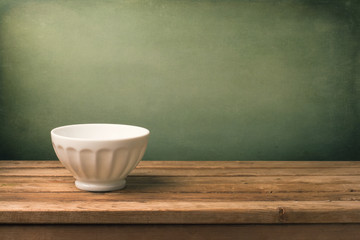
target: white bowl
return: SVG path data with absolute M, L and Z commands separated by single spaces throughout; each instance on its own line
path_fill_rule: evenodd
M 141 160 L 145 152 L 148 142 L 149 130 L 141 127 L 127 125 L 111 124 L 78 124 L 59 127 L 52 130 L 51 135 L 52 143 L 57 156 L 62 163 L 72 174 L 76 179 L 75 184 L 77 188 L 89 191 L 110 191 L 123 188 L 126 184 L 126 178 L 131 171 L 136 167 Z

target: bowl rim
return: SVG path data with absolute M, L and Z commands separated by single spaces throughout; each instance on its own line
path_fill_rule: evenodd
M 55 137 L 66 140 L 77 141 L 100 142 L 119 141 L 130 140 L 139 139 L 145 137 L 146 137 L 150 134 L 150 130 L 146 128 L 134 125 L 124 124 L 104 123 L 83 123 L 81 124 L 73 124 L 61 126 L 55 128 L 50 131 L 51 135 L 51 137 Z M 60 129 L 79 126 L 83 126 L 85 125 L 89 126 L 92 125 L 103 125 L 122 126 L 136 128 L 140 129 L 144 131 L 144 134 L 140 134 L 133 137 L 114 138 L 102 139 L 87 138 L 75 137 L 70 137 L 62 135 L 57 134 L 56 131 Z

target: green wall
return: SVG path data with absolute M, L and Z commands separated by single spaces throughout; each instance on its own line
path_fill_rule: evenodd
M 105 122 L 138 125 L 151 129 L 151 137 L 144 159 L 157 160 L 359 160 L 359 77 L 360 5 L 355 1 L 247 1 L 221 0 L 178 1 L 170 0 L 80 1 L 0 0 L 0 159 L 56 159 L 50 141 L 49 131 L 56 126 L 79 123 Z

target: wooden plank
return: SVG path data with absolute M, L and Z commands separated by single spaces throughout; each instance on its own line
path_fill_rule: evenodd
M 263 168 L 254 169 L 250 168 L 246 169 L 226 168 L 215 169 L 209 168 L 196 169 L 196 168 L 189 169 L 185 168 L 174 168 L 170 169 L 154 168 L 137 168 L 132 171 L 130 175 L 133 176 L 206 176 L 349 176 L 360 175 L 360 168 L 349 167 L 351 168 L 271 168 L 267 169 Z M 71 176 L 70 172 L 64 168 L 14 168 L 12 169 L 0 168 L 0 176 Z
M 149 223 L 154 224 L 227 224 L 320 223 L 360 223 L 360 169 L 356 163 L 352 165 L 338 165 L 314 163 L 313 167 L 303 164 L 276 165 L 272 168 L 268 162 L 259 162 L 252 167 L 251 163 L 233 162 L 222 164 L 222 162 L 206 162 L 198 167 L 194 166 L 195 162 L 173 162 L 162 165 L 158 162 L 143 162 L 128 178 L 128 183 L 125 189 L 108 193 L 91 193 L 79 190 L 73 184 L 74 179 L 67 170 L 57 163 L 42 162 L 25 166 L 20 163 L 11 167 L 0 167 L 0 223 L 43 223 L 64 223 L 139 224 Z
M 132 240 L 137 239 L 148 240 L 166 240 L 170 239 L 175 240 L 181 240 L 185 239 L 190 240 L 231 240 L 235 239 L 242 240 L 262 240 L 266 239 L 287 240 L 303 240 L 307 239 L 316 240 L 357 240 L 360 235 L 360 224 L 309 224 L 289 225 L 285 224 L 277 225 L 168 225 L 71 225 L 33 225 L 0 225 L 0 234 L 3 240 L 20 240 L 24 239 L 29 240 L 47 239 L 58 240 L 78 239 L 95 240 L 103 239 L 110 240 Z
M 86 201 L 101 201 L 108 202 L 117 201 L 115 202 L 134 201 L 144 202 L 148 201 L 169 202 L 183 201 L 194 202 L 203 201 L 214 202 L 253 201 L 360 201 L 360 192 L 311 192 L 307 193 L 299 192 L 283 193 L 285 192 L 243 193 L 161 193 L 156 193 L 130 192 L 118 191 L 102 193 L 94 193 L 77 190 L 73 191 L 53 192 L 38 192 L 35 194 L 31 192 L 23 192 L 20 194 L 17 192 L 2 192 L 0 195 L 0 201 L 4 201 L 39 202 L 51 202 Z
M 285 183 L 308 184 L 319 184 L 323 183 L 342 184 L 356 184 L 360 183 L 360 176 L 310 176 L 312 177 L 304 176 L 265 176 L 225 177 L 197 177 L 191 176 L 187 177 L 179 176 L 166 176 L 162 177 L 158 176 L 130 176 L 126 179 L 129 182 L 142 184 L 146 183 L 153 184 L 163 183 L 164 184 L 173 184 L 177 183 L 180 184 L 187 183 L 201 184 L 208 183 L 206 184 L 224 183 L 243 184 L 266 183 L 280 184 Z M 74 182 L 75 179 L 71 176 L 60 176 L 62 177 L 52 176 L 0 176 L 0 184 L 9 183 L 30 183 L 34 182 L 38 183 L 67 182 Z
M 274 193 L 281 192 L 301 192 L 305 193 L 314 192 L 324 192 L 328 191 L 337 192 L 356 192 L 360 191 L 360 178 L 356 176 L 323 176 L 301 177 L 292 177 L 288 176 L 282 177 L 191 177 L 137 177 L 131 176 L 126 180 L 128 181 L 127 188 L 121 191 L 124 192 L 192 192 L 240 192 L 244 193 L 255 192 L 263 193 L 270 192 Z M 3 177 L 0 177 L 0 192 L 61 192 L 80 191 L 74 187 L 74 178 L 70 177 Z
M 352 167 L 356 167 L 360 168 L 360 161 L 141 161 L 138 166 L 138 168 L 207 168 L 337 168 L 342 167 L 347 168 Z M 0 168 L 52 168 L 63 167 L 59 160 L 40 161 L 34 161 L 30 160 L 26 161 L 8 161 L 0 160 Z
M 61 224 L 73 224 L 77 223 L 100 224 L 252 224 L 297 223 L 360 223 L 360 202 L 354 201 L 336 201 L 332 202 L 324 201 L 279 201 L 273 202 L 265 201 L 253 202 L 192 202 L 149 202 L 115 202 L 109 203 L 100 201 L 92 202 L 64 202 L 60 203 L 48 202 L 10 202 L 2 201 L 0 207 L 0 223 L 13 224 L 21 224 L 25 223 L 40 224 L 54 223 Z
M 8 160 L 0 160 L 0 168 L 62 168 L 63 166 L 59 160 L 40 161 L 36 160 L 37 161 L 31 160 L 20 161 Z
M 353 167 L 360 167 L 360 161 L 141 161 L 139 165 L 140 168 L 179 168 L 177 167 L 186 168 L 333 168 L 346 167 L 344 168 Z
M 286 183 L 280 183 L 276 184 L 270 183 L 258 183 L 240 184 L 216 182 L 209 183 L 187 182 L 175 182 L 175 183 L 160 181 L 138 182 L 133 182 L 129 179 L 127 186 L 122 192 L 138 192 L 149 193 L 147 192 L 159 193 L 163 192 L 168 193 L 190 193 L 194 192 L 201 193 L 220 193 L 224 192 L 235 193 L 262 193 L 271 192 L 275 193 L 280 192 L 285 192 L 289 193 L 294 192 L 301 192 L 305 194 L 309 192 L 360 192 L 360 183 L 350 184 L 343 184 L 324 183 L 308 184 Z M 75 186 L 73 181 L 59 182 L 52 181 L 54 182 L 24 182 L 0 183 L 0 193 L 7 192 L 16 192 L 20 193 L 25 192 L 47 192 L 80 191 Z
M 267 168 L 261 168 L 255 169 L 251 168 L 245 169 L 241 168 L 235 169 L 231 168 L 217 169 L 202 168 L 201 171 L 198 169 L 189 169 L 175 168 L 170 171 L 167 169 L 143 169 L 136 169 L 129 175 L 138 176 L 149 176 L 153 175 L 162 176 L 345 176 L 360 175 L 360 168 Z
M 66 176 L 72 176 L 70 172 L 66 169 L 62 167 L 63 168 L 9 168 L 11 169 L 1 168 L 0 171 L 0 177 L 3 176 L 21 176 L 25 177 L 38 176 L 55 176 L 59 177 Z

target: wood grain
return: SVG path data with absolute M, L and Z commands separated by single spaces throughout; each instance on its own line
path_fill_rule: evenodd
M 184 161 L 143 161 L 131 174 L 127 180 L 127 187 L 122 190 L 105 193 L 94 193 L 82 191 L 75 187 L 73 176 L 57 161 L 0 161 L 0 223 L 13 224 L 49 224 L 161 224 L 309 224 L 360 223 L 360 162 L 335 161 L 331 162 L 237 162 L 215 161 L 202 162 Z
M 87 202 L 96 201 L 106 201 L 110 202 L 117 201 L 131 201 L 135 200 L 144 202 L 151 201 L 163 202 L 165 201 L 170 202 L 183 201 L 194 202 L 203 201 L 212 202 L 255 201 L 330 201 L 360 201 L 360 194 L 356 192 L 341 193 L 335 192 L 329 192 L 307 193 L 305 194 L 301 192 L 297 193 L 143 193 L 137 192 L 133 193 L 125 192 L 101 193 L 90 193 L 77 191 L 79 192 L 52 192 L 22 193 L 21 195 L 17 193 L 0 193 L 0 201 L 35 202 L 53 202 L 76 201 L 83 201 Z
M 355 161 L 286 161 L 198 161 L 141 161 L 137 168 L 180 168 L 178 167 L 187 168 L 255 168 L 333 168 L 346 167 L 344 168 L 353 167 L 360 167 L 359 162 Z M 50 168 L 63 167 L 61 163 L 57 160 L 45 161 L 35 161 L 31 160 L 25 161 L 12 161 L 0 160 L 0 168 Z
M 201 201 L 193 202 L 167 202 L 169 201 L 158 202 L 146 201 L 148 202 L 115 201 L 110 203 L 98 201 L 94 202 L 84 202 L 80 201 L 74 202 L 10 202 L 2 201 L 0 208 L 0 223 L 29 223 L 29 219 L 33 223 L 58 223 L 125 224 L 241 224 L 248 223 L 260 224 L 283 223 L 360 223 L 359 204 L 354 201 L 314 202 L 316 201 L 285 201 L 265 202 L 261 201 L 253 202 L 199 202 Z
M 0 225 L 0 235 L 2 240 L 49 240 L 69 240 L 67 239 L 88 240 L 119 240 L 132 240 L 136 239 L 141 240 L 170 240 L 168 239 L 177 240 L 232 240 L 236 239 L 241 240 L 268 240 L 272 239 L 281 240 L 325 240 L 358 240 L 360 233 L 359 225 L 355 224 L 304 224 L 290 225 L 286 224 L 276 225 L 196 225 L 152 225 L 147 225 Z
M 197 181 L 191 182 L 180 182 L 174 183 L 162 181 L 144 182 L 137 182 L 129 179 L 126 188 L 120 191 L 124 193 L 135 193 L 140 191 L 143 193 L 220 193 L 286 193 L 301 192 L 305 194 L 309 192 L 360 192 L 360 183 L 342 183 L 338 184 L 326 183 L 309 184 L 287 183 L 280 183 L 276 184 L 270 183 L 251 183 L 247 184 L 241 183 L 198 183 Z M 82 191 L 75 188 L 74 181 L 62 182 L 54 181 L 50 182 L 9 182 L 0 184 L 0 193 L 5 192 L 15 192 L 19 193 L 30 192 L 57 192 L 70 191 L 77 192 Z
M 183 168 L 181 165 L 177 168 L 135 168 L 130 174 L 130 176 L 184 176 L 188 177 L 192 176 L 215 177 L 234 177 L 239 176 L 243 177 L 250 176 L 354 176 L 360 175 L 360 168 L 354 167 L 332 168 L 254 168 Z M 64 168 L 0 168 L 0 176 L 57 176 L 61 177 L 66 176 L 71 176 L 70 172 Z

